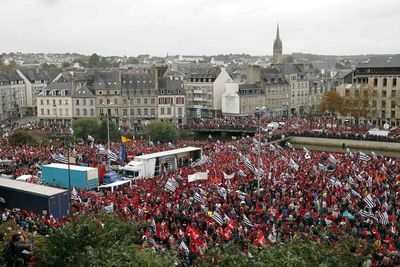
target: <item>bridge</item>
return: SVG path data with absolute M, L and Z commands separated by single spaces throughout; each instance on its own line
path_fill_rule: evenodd
M 204 134 L 249 134 L 254 134 L 257 132 L 257 128 L 190 128 L 191 131 L 195 133 Z

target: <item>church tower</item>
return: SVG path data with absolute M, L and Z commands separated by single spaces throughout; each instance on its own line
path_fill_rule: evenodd
M 279 29 L 279 23 L 277 26 L 276 38 L 273 45 L 273 64 L 281 64 L 282 62 L 282 42 L 280 38 Z

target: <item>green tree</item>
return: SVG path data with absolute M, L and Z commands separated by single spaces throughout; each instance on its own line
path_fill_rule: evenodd
M 368 86 L 358 88 L 354 88 L 351 95 L 344 100 L 344 113 L 350 115 L 356 120 L 357 124 L 361 118 L 365 118 L 365 119 L 369 118 L 371 114 L 372 102 L 377 95 L 376 91 L 375 91 Z
M 164 121 L 153 121 L 146 126 L 145 130 L 145 134 L 149 137 L 154 141 L 167 142 L 172 142 L 176 141 L 177 135 L 177 131 L 176 127 L 173 123 Z
M 125 222 L 116 217 L 105 215 L 94 217 L 84 216 L 77 218 L 51 233 L 41 248 L 37 252 L 39 260 L 39 266 L 125 266 L 172 266 L 175 259 L 173 256 L 166 255 L 164 256 L 156 254 L 150 250 L 141 249 L 142 226 L 133 223 Z
M 98 133 L 100 126 L 99 121 L 95 119 L 79 119 L 74 121 L 73 121 L 72 125 L 74 132 L 75 137 L 80 138 L 86 139 L 88 135 L 94 136 Z
M 107 120 L 105 119 L 101 121 L 97 131 L 93 136 L 96 139 L 104 142 L 107 141 Z M 109 124 L 110 140 L 114 141 L 118 141 L 120 138 L 120 131 L 119 131 L 117 126 L 114 122 L 110 120 Z
M 98 67 L 100 64 L 101 59 L 100 56 L 95 53 L 91 55 L 89 59 L 89 66 L 92 67 Z
M 39 143 L 37 139 L 35 138 L 33 134 L 26 130 L 21 129 L 16 131 L 10 136 L 9 137 L 9 143 L 13 145 L 18 145 L 25 144 L 32 145 L 36 145 Z

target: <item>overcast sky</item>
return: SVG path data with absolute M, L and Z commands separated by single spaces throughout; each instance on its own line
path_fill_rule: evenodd
M 262 0 L 0 0 L 0 31 L 1 35 L 0 52 L 20 51 L 25 52 L 77 52 L 87 54 L 95 52 L 105 55 L 126 55 L 149 54 L 161 56 L 177 54 L 193 54 L 198 55 L 224 53 L 249 53 L 255 55 L 272 55 L 272 43 L 275 36 L 276 24 L 280 24 L 284 53 L 303 52 L 322 54 L 400 53 L 400 4 L 399 0 Z

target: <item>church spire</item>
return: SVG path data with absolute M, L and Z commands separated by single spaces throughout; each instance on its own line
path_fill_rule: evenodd
M 277 24 L 277 29 L 276 36 L 276 40 L 279 40 L 280 39 L 279 28 L 279 24 Z

